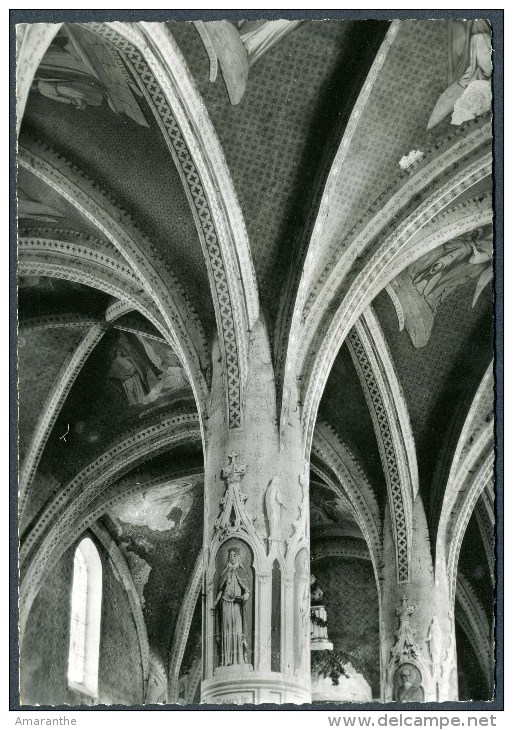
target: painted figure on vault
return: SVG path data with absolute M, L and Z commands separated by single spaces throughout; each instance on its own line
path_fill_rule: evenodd
M 214 605 L 214 610 L 216 614 L 216 636 L 218 641 L 219 663 L 224 666 L 247 663 L 248 646 L 246 636 L 246 607 L 250 594 L 249 586 L 250 582 L 246 571 L 241 561 L 239 548 L 229 548 L 227 564 L 222 571 L 218 582 L 216 599 Z

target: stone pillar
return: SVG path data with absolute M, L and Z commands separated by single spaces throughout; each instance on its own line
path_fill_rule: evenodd
M 250 335 L 249 367 L 241 428 L 229 430 L 221 359 L 215 347 L 211 400 L 206 427 L 204 553 L 205 574 L 203 624 L 203 676 L 201 696 L 204 703 L 310 703 L 310 590 L 308 466 L 302 456 L 299 414 L 293 414 L 279 433 L 276 405 L 274 376 L 267 333 L 259 321 Z
M 409 581 L 398 583 L 390 515 L 387 508 L 384 527 L 384 551 L 385 561 L 381 597 L 380 626 L 382 698 L 384 702 L 438 702 L 457 699 L 456 649 L 454 623 L 454 610 L 450 600 L 447 582 L 435 580 L 426 519 L 421 498 L 417 496 L 413 508 L 413 537 Z

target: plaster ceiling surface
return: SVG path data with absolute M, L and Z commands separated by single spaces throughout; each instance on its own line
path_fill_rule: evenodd
M 338 537 L 351 537 L 363 540 L 365 539 L 351 511 L 347 500 L 342 499 L 327 487 L 315 481 L 315 477 L 311 475 L 310 488 L 310 524 L 313 541 L 323 538 Z
M 29 96 L 21 132 L 21 142 L 26 135 L 44 142 L 93 180 L 132 220 L 149 239 L 180 281 L 197 310 L 207 331 L 213 331 L 213 308 L 210 297 L 205 297 L 204 292 L 209 290 L 207 272 L 193 217 L 179 175 L 158 125 L 145 101 L 141 98 L 139 102 L 149 127 L 141 126 L 125 115 L 114 113 L 107 103 L 82 109 L 59 103 L 32 90 Z M 77 221 L 78 230 L 86 230 L 89 226 L 80 227 Z
M 426 150 L 428 144 L 427 123 L 440 93 L 447 87 L 447 22 L 434 20 L 409 20 L 402 22 L 374 84 L 357 124 L 357 130 L 343 159 L 337 185 L 332 193 L 328 215 L 323 224 L 323 255 L 316 260 L 312 277 L 314 283 L 333 256 L 340 251 L 344 237 L 361 217 L 372 202 L 401 172 L 399 165 L 400 159 L 414 149 Z
M 20 460 L 23 460 L 38 419 L 43 410 L 44 405 L 61 368 L 75 349 L 86 330 L 82 328 L 66 329 L 39 330 L 25 333 L 18 338 L 19 437 L 20 443 Z
M 319 409 L 319 417 L 330 425 L 352 452 L 362 470 L 370 480 L 379 502 L 383 503 L 386 493 L 386 486 L 374 428 L 362 388 L 348 349 L 345 343 L 339 351 L 329 375 Z
M 215 83 L 209 82 L 207 54 L 193 23 L 170 23 L 171 32 L 179 44 L 205 103 L 224 152 L 246 223 L 262 300 L 272 321 L 279 301 L 276 292 L 282 287 L 308 214 L 315 185 L 327 175 L 330 160 L 341 136 L 352 105 L 389 23 L 374 21 L 311 21 L 304 24 L 284 38 L 251 68 L 244 96 L 237 106 L 231 105 L 220 73 Z

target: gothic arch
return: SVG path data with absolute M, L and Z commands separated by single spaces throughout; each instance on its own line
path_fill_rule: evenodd
M 206 386 L 202 371 L 207 361 L 206 343 L 198 317 L 180 285 L 169 268 L 161 259 L 152 245 L 136 228 L 128 216 L 101 191 L 97 185 L 66 160 L 37 142 L 31 141 L 19 146 L 18 155 L 18 165 L 29 171 L 75 207 L 78 212 L 92 223 L 99 231 L 123 256 L 158 308 L 174 341 L 176 351 L 188 375 L 200 412 L 203 413 L 206 396 Z
M 458 573 L 457 580 L 455 615 L 457 620 L 467 637 L 474 650 L 487 685 L 487 689 L 490 697 L 493 693 L 493 648 L 491 632 L 485 613 L 472 587 L 463 574 Z
M 340 348 L 352 327 L 365 309 L 385 286 L 406 267 L 422 256 L 458 235 L 463 235 L 479 227 L 492 222 L 492 204 L 491 195 L 469 200 L 437 215 L 441 208 L 446 206 L 451 200 L 441 201 L 440 196 L 436 196 L 432 222 L 428 224 L 426 217 L 417 209 L 413 216 L 417 221 L 417 228 L 413 233 L 411 221 L 406 221 L 387 239 L 383 242 L 359 275 L 354 279 L 324 334 L 320 331 L 314 340 L 315 346 L 310 352 L 309 358 L 303 363 L 302 400 L 304 404 L 302 416 L 305 450 L 309 450 L 319 405 L 329 373 Z M 488 153 L 483 158 L 478 160 L 477 167 L 472 173 L 466 169 L 458 173 L 448 186 L 447 192 L 453 200 L 466 189 L 490 173 L 491 162 Z
M 170 652 L 169 669 L 168 701 L 173 703 L 178 701 L 179 685 L 179 674 L 195 608 L 203 583 L 204 568 L 203 557 L 203 551 L 200 551 L 196 561 L 180 607 L 180 611 L 176 623 Z
M 140 601 L 133 580 L 130 570 L 122 553 L 106 528 L 98 522 L 90 526 L 90 530 L 104 548 L 126 592 L 137 632 L 140 652 L 142 679 L 142 694 L 144 697 L 149 671 L 149 648 L 146 627 Z
M 105 333 L 106 329 L 103 324 L 96 324 L 89 328 L 78 345 L 64 363 L 43 405 L 25 458 L 21 468 L 19 482 L 19 515 L 23 516 L 31 485 L 48 438 L 61 410 L 62 406 L 85 362 Z
M 449 588 L 451 600 L 454 601 L 456 586 L 458 559 L 463 538 L 478 498 L 488 483 L 493 481 L 494 464 L 495 460 L 493 442 L 486 450 L 486 456 L 482 453 L 473 455 L 471 470 L 477 470 L 473 476 L 466 479 L 461 486 L 461 491 L 455 504 L 456 514 L 452 515 L 447 526 L 446 566 L 449 580 Z
M 92 287 L 109 294 L 142 314 L 165 336 L 171 345 L 175 347 L 175 340 L 169 331 L 158 309 L 152 300 L 144 291 L 141 284 L 129 266 L 115 258 L 98 242 L 99 253 L 95 248 L 97 243 L 83 238 L 78 243 L 74 238 L 74 234 L 68 232 L 63 240 L 55 238 L 56 232 L 40 232 L 44 235 L 33 234 L 20 237 L 18 243 L 18 275 L 23 276 L 42 276 L 62 279 L 75 282 Z
M 25 318 L 18 323 L 18 327 L 21 335 L 25 335 L 29 333 L 42 330 L 76 328 L 80 329 L 97 325 L 101 322 L 100 318 L 94 317 L 79 313 L 70 313 L 64 314 L 50 314 Z
M 17 122 L 16 127 L 18 135 L 26 104 L 34 76 L 41 61 L 53 39 L 63 23 L 36 23 L 34 24 L 18 24 L 16 31 L 16 113 Z
M 447 149 L 432 148 L 407 172 L 399 173 L 397 177 L 372 204 L 339 245 L 310 291 L 303 312 L 304 317 L 315 316 L 317 323 L 335 293 L 332 288 L 343 280 L 351 268 L 355 256 L 359 256 L 375 242 L 383 241 L 391 236 L 392 240 L 406 228 L 409 237 L 438 212 L 455 201 L 459 194 L 477 181 L 490 174 L 491 155 L 487 154 L 491 136 L 489 122 L 482 122 L 476 130 L 456 130 L 446 142 Z M 465 165 L 463 177 L 457 173 Z
M 450 597 L 453 602 L 456 588 L 458 558 L 461 545 L 468 522 L 479 497 L 488 484 L 493 481 L 494 461 L 494 441 L 493 369 L 491 364 L 487 370 L 477 391 L 462 429 L 454 455 L 448 479 L 438 526 L 436 541 L 436 574 L 447 575 Z
M 199 435 L 199 419 L 196 413 L 184 412 L 169 416 L 156 423 L 132 430 L 118 439 L 96 459 L 83 468 L 73 479 L 61 489 L 56 497 L 50 502 L 37 522 L 23 541 L 20 550 L 20 561 L 22 566 L 27 565 L 27 560 L 37 544 L 41 542 L 47 533 L 62 517 L 64 511 L 73 507 L 79 511 L 86 509 L 91 500 L 100 494 L 107 485 L 111 484 L 129 470 L 160 453 L 168 447 L 182 441 L 193 441 Z
M 302 333 L 288 343 L 287 362 L 284 374 L 284 393 L 291 392 L 291 377 L 302 372 L 303 386 L 305 381 L 304 372 L 308 365 L 309 349 L 313 358 L 320 346 L 318 334 L 322 331 L 322 321 L 336 301 L 341 299 L 340 286 L 358 260 L 368 261 L 372 247 L 379 247 L 374 258 L 381 269 L 391 259 L 392 244 L 399 233 L 407 232 L 409 236 L 425 224 L 428 219 L 455 200 L 462 191 L 487 175 L 491 174 L 491 157 L 482 150 L 489 145 L 491 134 L 488 121 L 481 121 L 476 129 L 462 128 L 453 133 L 444 143 L 435 145 L 415 166 L 413 171 L 403 172 L 382 192 L 340 244 L 337 255 L 326 265 L 322 274 L 298 308 L 296 319 L 296 331 Z M 468 165 L 470 160 L 470 177 L 466 169 L 463 174 L 457 172 L 463 163 Z M 358 287 L 353 295 L 357 292 L 366 269 L 358 277 Z M 423 194 L 426 199 L 419 207 L 419 199 Z M 323 219 L 319 218 L 319 226 L 323 229 Z M 373 296 L 368 299 L 368 303 L 372 302 Z M 343 174 L 340 168 L 337 175 Z
M 247 371 L 248 332 L 260 316 L 256 280 L 245 224 L 223 153 L 203 102 L 177 45 L 169 32 L 157 23 L 116 23 L 91 23 L 86 26 L 112 44 L 123 55 L 139 79 L 147 101 L 159 125 L 182 180 L 197 227 L 208 270 L 224 360 L 229 374 L 227 396 L 230 427 L 241 426 L 242 410 L 242 397 Z M 18 44 L 17 80 L 18 84 L 18 132 L 33 77 L 39 64 L 61 24 L 27 27 L 23 32 L 31 33 L 30 54 L 23 54 L 23 42 Z M 158 293 L 156 299 L 166 319 L 170 312 L 166 306 L 169 302 L 165 288 L 160 291 L 156 270 L 149 266 L 145 272 L 152 284 L 147 291 Z M 195 342 L 201 359 L 201 343 Z
M 372 562 L 368 548 L 363 541 L 352 538 L 339 538 L 335 540 L 321 541 L 314 543 L 311 549 L 311 563 L 326 558 L 338 557 L 345 558 L 354 558 Z
M 196 225 L 207 268 L 221 346 L 221 352 L 227 373 L 227 403 L 230 428 L 241 427 L 244 385 L 247 376 L 248 334 L 259 317 L 257 284 L 245 224 L 227 165 L 214 129 L 185 62 L 169 30 L 157 23 L 132 24 L 116 22 L 104 24 L 94 23 L 87 26 L 115 46 L 125 57 L 138 77 L 146 99 L 160 127 L 183 184 Z
M 20 588 L 20 635 L 23 634 L 32 604 L 41 586 L 45 576 L 58 562 L 60 558 L 73 542 L 75 538 L 94 523 L 110 508 L 123 500 L 131 493 L 140 491 L 141 484 L 134 483 L 133 479 L 128 478 L 112 485 L 112 479 L 93 489 L 86 490 L 85 499 L 78 498 L 69 504 L 49 529 L 26 567 Z M 192 440 L 196 442 L 199 440 L 199 428 L 188 433 L 176 434 L 173 440 L 168 438 L 162 448 L 171 449 Z M 146 488 L 168 484 L 170 480 L 163 477 L 142 482 Z M 193 473 L 190 477 L 183 477 L 177 481 L 177 487 L 189 489 L 191 480 L 197 479 L 197 475 Z M 126 473 L 119 468 L 118 476 Z
M 311 451 L 322 460 L 336 476 L 342 488 L 333 482 L 328 475 L 323 473 L 322 477 L 336 493 L 343 489 L 342 494 L 347 497 L 351 505 L 355 519 L 365 538 L 373 564 L 378 590 L 383 561 L 382 548 L 382 524 L 377 503 L 371 487 L 352 456 L 341 442 L 336 434 L 325 424 L 318 422 Z
M 400 26 L 400 20 L 394 20 L 391 24 L 378 52 L 352 110 L 327 178 L 307 249 L 305 258 L 301 257 L 287 283 L 288 291 L 280 309 L 275 335 L 277 355 L 276 360 L 276 372 L 279 382 L 283 381 L 286 370 L 294 364 L 297 350 L 300 344 L 296 339 L 291 339 L 291 333 L 300 331 L 302 327 L 303 312 L 309 289 L 316 259 L 322 255 L 324 223 L 334 202 L 334 192 L 340 178 L 343 164 L 365 108 Z
M 485 549 L 486 556 L 490 577 L 491 575 L 493 581 L 495 577 L 495 523 L 494 504 L 493 485 L 492 481 L 489 481 L 478 500 L 475 509 L 475 514 L 482 541 Z
M 388 496 L 396 553 L 396 565 L 398 582 L 408 581 L 410 573 L 411 543 L 413 537 L 412 506 L 418 491 L 418 474 L 415 445 L 407 408 L 390 353 L 380 326 L 371 305 L 356 322 L 348 337 L 348 346 L 361 383 L 373 422 L 388 490 Z

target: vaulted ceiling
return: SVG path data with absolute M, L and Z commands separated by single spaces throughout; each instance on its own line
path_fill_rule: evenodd
M 491 138 L 488 114 L 458 128 L 444 122 L 428 134 L 426 122 L 447 83 L 447 27 L 444 21 L 310 21 L 292 30 L 250 68 L 242 99 L 233 106 L 222 74 L 209 81 L 209 56 L 197 27 L 191 23 L 164 23 L 160 29 L 181 64 L 173 83 L 195 88 L 194 106 L 201 124 L 210 119 L 205 139 L 218 139 L 209 159 L 228 177 L 237 207 L 230 209 L 230 228 L 245 227 L 247 244 L 241 285 L 247 312 L 256 306 L 271 332 L 278 383 L 284 384 L 293 371 L 311 431 L 312 461 L 312 536 L 364 539 L 333 462 L 326 461 L 326 443 L 350 469 L 378 515 L 383 511 L 387 487 L 371 393 L 356 340 L 346 337 L 362 313 L 372 306 L 367 325 L 386 344 L 379 350 L 402 393 L 418 466 L 418 487 L 436 528 L 449 469 L 463 424 L 492 356 L 493 291 L 488 282 L 474 301 L 478 271 L 452 277 L 454 261 L 468 265 L 473 251 L 491 236 L 491 176 L 485 165 Z M 20 452 L 23 493 L 21 522 L 22 569 L 63 524 L 70 538 L 100 517 L 124 553 L 142 601 L 151 648 L 164 660 L 181 606 L 201 544 L 202 501 L 202 400 L 210 384 L 212 343 L 220 334 L 219 302 L 212 293 L 214 260 L 205 255 L 209 242 L 204 225 L 204 212 L 177 144 L 171 149 L 172 124 L 129 43 L 131 30 L 102 27 L 61 28 L 42 62 L 28 96 L 19 139 L 19 356 Z M 417 228 L 408 258 L 368 286 L 384 241 L 414 216 L 428 216 L 427 226 L 445 225 L 436 246 Z M 104 76 L 84 90 L 84 65 L 59 76 L 54 65 L 70 52 L 94 46 L 118 87 L 116 99 Z M 429 257 L 423 275 L 430 288 L 445 286 L 435 308 L 414 285 L 397 278 L 415 264 L 415 244 Z M 410 169 L 402 172 L 398 161 L 414 149 L 425 155 Z M 420 208 L 438 191 L 446 195 L 431 218 Z M 328 342 L 325 369 L 313 386 L 312 374 Z M 449 257 L 448 282 L 432 281 L 446 265 Z M 173 336 L 169 322 L 182 321 L 182 337 Z M 361 307 L 351 320 L 357 290 L 363 293 Z M 480 573 L 469 569 L 477 591 Z M 452 219 L 467 226 L 450 232 Z M 425 307 L 435 315 L 427 326 Z M 294 352 L 293 369 L 285 367 Z

